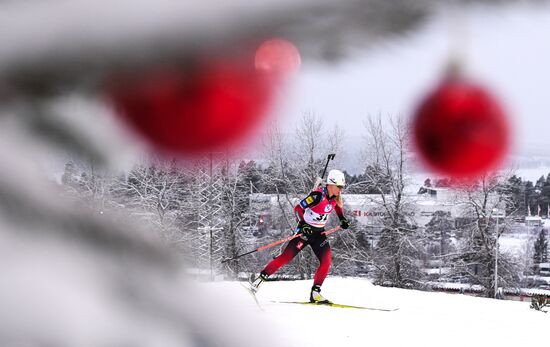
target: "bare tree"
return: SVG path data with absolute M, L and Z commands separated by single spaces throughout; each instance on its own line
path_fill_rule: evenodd
M 277 194 L 277 200 L 280 211 L 282 215 L 282 223 L 284 228 L 293 229 L 295 217 L 292 212 L 293 202 L 291 197 L 297 194 L 296 187 L 291 183 L 295 182 L 295 169 L 291 166 L 290 157 L 290 150 L 291 146 L 278 126 L 275 122 L 269 129 L 267 136 L 265 138 L 265 147 L 267 154 L 268 167 L 262 176 L 262 184 L 266 189 L 266 193 L 273 193 Z
M 324 123 L 321 118 L 311 111 L 303 113 L 296 128 L 296 145 L 294 154 L 297 160 L 297 165 L 299 181 L 299 188 L 301 192 L 306 192 L 311 189 L 317 176 L 322 159 L 326 152 L 326 133 Z M 335 142 L 338 139 L 330 139 Z
M 378 192 L 379 199 L 372 200 L 384 211 L 384 215 L 379 222 L 383 226 L 379 240 L 374 250 L 374 261 L 376 282 L 385 283 L 400 287 L 418 286 L 422 277 L 417 261 L 420 251 L 416 238 L 417 230 L 410 217 L 411 205 L 405 195 L 405 190 L 407 178 L 407 168 L 406 164 L 409 135 L 408 127 L 403 117 L 389 117 L 389 130 L 384 126 L 381 114 L 376 117 L 369 117 L 366 122 L 367 134 L 367 159 L 365 173 L 368 185 Z
M 215 158 L 213 154 L 210 154 L 198 159 L 188 166 L 189 184 L 189 194 L 192 204 L 186 207 L 193 222 L 191 227 L 192 237 L 190 241 L 192 248 L 193 262 L 197 268 L 210 271 L 211 279 L 216 274 L 222 271 L 221 266 L 221 261 L 224 256 L 224 225 L 226 220 L 223 203 L 223 187 L 222 172 L 223 164 Z
M 120 175 L 113 180 L 113 191 L 120 203 L 124 205 L 130 215 L 139 218 L 145 223 L 152 225 L 158 232 L 159 236 L 169 243 L 177 241 L 179 231 L 178 220 L 183 202 L 181 198 L 181 179 L 175 162 L 167 162 L 152 158 L 140 164 L 136 164 L 126 175 Z
M 510 255 L 502 252 L 498 249 L 498 240 L 502 233 L 509 228 L 512 220 L 511 216 L 504 216 L 505 207 L 510 205 L 511 194 L 507 178 L 496 173 L 488 173 L 477 180 L 464 185 L 459 191 L 460 200 L 463 207 L 463 214 L 461 226 L 465 235 L 459 246 L 458 255 L 453 262 L 453 272 L 458 275 L 464 277 L 471 283 L 483 286 L 485 296 L 492 297 L 496 296 L 495 281 L 499 281 L 496 285 L 504 287 L 516 287 L 519 280 L 519 268 L 518 261 Z
M 222 176 L 222 204 L 225 217 L 224 226 L 224 254 L 226 258 L 231 258 L 254 246 L 253 230 L 255 226 L 253 221 L 253 217 L 250 212 L 250 195 L 252 192 L 252 183 L 249 176 L 254 173 L 249 170 L 255 170 L 254 166 L 249 165 L 254 162 L 237 161 L 233 160 L 228 156 L 223 159 Z M 241 268 L 249 269 L 251 272 L 257 264 L 248 258 L 227 263 L 231 275 L 238 274 Z

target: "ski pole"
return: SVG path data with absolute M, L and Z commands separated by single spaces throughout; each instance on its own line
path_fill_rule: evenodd
M 321 177 L 322 178 L 323 178 L 325 174 L 330 160 L 334 160 L 335 156 L 335 154 L 329 154 L 327 157 L 327 161 L 322 174 Z
M 325 174 L 330 160 L 334 160 L 335 156 L 335 154 L 329 154 L 327 157 L 327 161 L 322 174 L 320 178 L 319 176 L 315 181 L 313 189 L 315 189 L 321 185 L 323 179 Z
M 267 249 L 280 244 L 291 240 L 295 238 L 300 236 L 302 234 L 295 234 L 291 236 L 274 242 L 251 251 L 238 255 L 234 257 L 222 260 L 222 263 L 228 262 L 228 261 L 237 259 L 244 256 L 260 251 Z M 331 229 L 327 231 L 321 233 L 321 234 L 328 235 L 337 231 L 341 230 L 341 229 L 340 225 L 336 227 Z

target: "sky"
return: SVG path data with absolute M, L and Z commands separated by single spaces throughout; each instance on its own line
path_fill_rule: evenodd
M 505 107 L 513 130 L 513 141 L 511 153 L 517 155 L 545 155 L 550 145 L 550 137 L 545 129 L 550 108 L 549 88 L 550 84 L 550 5 L 524 5 L 483 7 L 479 5 L 462 9 L 450 9 L 441 11 L 417 30 L 404 37 L 386 40 L 363 54 L 354 55 L 336 65 L 328 65 L 303 59 L 301 71 L 291 87 L 281 119 L 285 128 L 292 128 L 302 112 L 311 110 L 324 119 L 326 125 L 337 124 L 344 128 L 349 141 L 357 141 L 364 132 L 363 120 L 367 114 L 376 115 L 402 114 L 410 118 L 420 98 L 426 94 L 441 77 L 443 68 L 452 52 L 458 52 L 464 59 L 467 75 L 486 87 Z
M 525 156 L 536 155 L 544 156 L 550 144 L 550 136 L 546 135 L 545 122 L 550 105 L 546 86 L 550 84 L 550 74 L 546 65 L 550 57 L 550 5 L 546 2 L 540 6 L 531 4 L 487 6 L 476 5 L 463 8 L 443 8 L 418 28 L 402 36 L 380 40 L 374 44 L 364 44 L 368 49 L 361 53 L 358 48 L 337 64 L 323 62 L 318 54 L 312 58 L 311 47 L 304 47 L 301 70 L 282 98 L 284 103 L 276 112 L 286 130 L 291 131 L 303 111 L 314 112 L 325 120 L 326 125 L 337 123 L 346 131 L 345 149 L 349 152 L 347 170 L 352 173 L 358 164 L 353 154 L 365 131 L 363 121 L 367 115 L 402 114 L 410 118 L 419 101 L 439 79 L 451 52 L 457 52 L 465 58 L 466 69 L 473 78 L 481 83 L 500 100 L 508 112 L 514 131 L 512 153 Z M 6 34 L 17 28 L 23 32 L 17 37 L 32 38 L 41 42 L 36 46 L 32 40 L 14 40 L 1 37 L 8 43 L 0 56 L 0 66 L 9 70 L 11 62 L 47 56 L 69 42 L 64 35 L 83 35 L 83 40 L 94 47 L 97 38 L 104 49 L 111 48 L 118 35 L 126 39 L 140 37 L 143 30 L 164 33 L 165 22 L 186 23 L 182 18 L 197 17 L 193 15 L 178 17 L 173 10 L 159 9 L 156 20 L 142 22 L 150 10 L 144 7 L 137 12 L 114 11 L 104 8 L 100 12 L 113 27 L 99 29 L 81 8 L 75 5 L 61 14 L 72 19 L 87 30 L 68 30 L 59 23 L 46 30 L 39 24 L 45 21 L 55 23 L 48 15 L 57 15 L 57 8 L 51 7 L 39 22 L 24 11 L 17 16 L 7 12 L 3 19 L 17 21 L 17 25 L 7 27 Z M 320 38 L 324 31 L 308 22 L 294 32 L 305 31 L 298 43 L 310 42 L 331 44 L 339 36 Z M 200 17 L 199 23 L 206 22 L 205 18 L 214 18 L 223 8 L 205 6 L 212 17 Z M 254 24 L 245 25 L 240 29 L 246 32 L 258 29 Z M 374 23 L 370 35 L 380 29 L 381 23 Z M 241 8 L 234 8 L 230 14 L 242 16 Z M 211 36 L 220 40 L 220 32 L 212 30 Z M 190 38 L 195 38 L 194 31 L 186 31 L 181 29 Z M 128 25 L 119 28 L 113 17 Z M 71 10 L 79 9 L 80 16 L 75 16 Z M 265 0 L 267 4 L 275 5 L 277 1 Z M 342 32 L 344 44 L 350 43 Z M 31 54 L 25 47 L 41 54 Z M 193 52 L 194 44 L 186 43 Z M 117 34 L 114 39 L 108 28 Z M 93 129 L 85 123 L 84 129 Z M 246 0 L 239 5 L 246 7 Z M 188 24 L 201 26 L 193 21 Z M 81 5 L 86 1 L 77 1 Z

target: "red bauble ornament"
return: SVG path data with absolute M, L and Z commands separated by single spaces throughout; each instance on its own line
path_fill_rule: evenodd
M 413 134 L 414 142 L 424 162 L 437 173 L 457 179 L 466 179 L 475 178 L 496 167 L 502 160 L 508 149 L 510 140 L 509 131 L 509 126 L 502 109 L 497 101 L 483 88 L 475 84 L 460 78 L 449 78 L 443 82 L 425 98 L 416 112 L 413 125 Z
M 273 38 L 263 42 L 256 51 L 255 56 L 255 68 L 273 76 L 272 78 L 282 80 L 293 75 L 298 72 L 301 64 L 301 57 L 299 51 L 293 43 L 287 40 L 280 38 Z
M 155 149 L 172 154 L 190 155 L 226 149 L 232 145 L 243 141 L 262 120 L 268 109 L 272 94 L 272 87 L 265 75 L 255 69 L 252 55 L 246 58 L 207 61 L 184 67 L 165 67 L 113 78 L 108 86 L 108 93 L 118 115 L 133 129 L 150 143 Z

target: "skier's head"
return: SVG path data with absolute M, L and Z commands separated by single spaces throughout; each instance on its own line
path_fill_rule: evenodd
M 328 173 L 327 180 L 327 189 L 329 193 L 330 196 L 336 196 L 340 195 L 341 192 L 345 185 L 345 177 L 343 173 L 341 171 L 337 170 L 332 170 Z
M 333 185 L 340 186 L 342 189 L 345 185 L 345 177 L 343 173 L 343 172 L 333 169 L 335 170 L 330 170 L 327 177 L 327 185 Z

